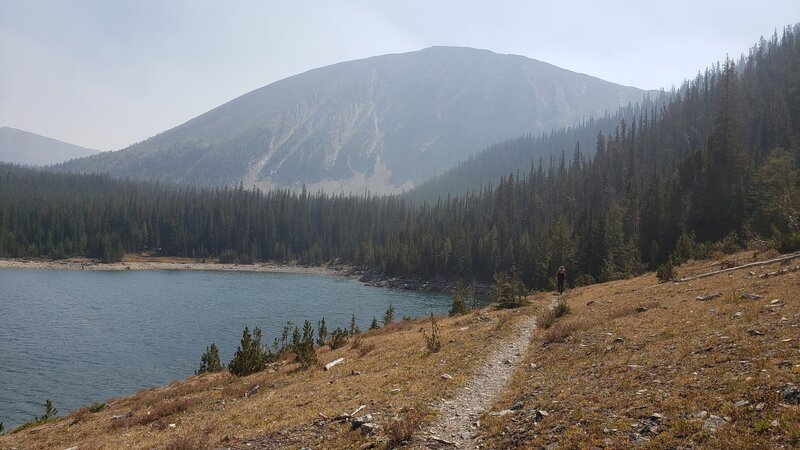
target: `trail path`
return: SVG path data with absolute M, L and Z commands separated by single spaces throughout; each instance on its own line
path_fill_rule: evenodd
M 473 440 L 474 425 L 482 413 L 494 403 L 504 389 L 510 377 L 522 360 L 536 326 L 536 317 L 529 317 L 517 326 L 515 337 L 511 340 L 503 342 L 493 352 L 474 377 L 467 382 L 452 400 L 443 400 L 439 406 L 440 418 L 430 429 L 416 437 L 411 447 L 420 449 L 429 448 L 474 448 L 476 444 Z

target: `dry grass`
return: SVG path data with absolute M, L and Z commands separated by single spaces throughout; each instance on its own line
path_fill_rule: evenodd
M 418 429 L 433 418 L 431 405 L 453 394 L 487 356 L 487 347 L 498 340 L 508 339 L 517 321 L 532 308 L 512 311 L 477 311 L 463 316 L 437 319 L 442 347 L 439 352 L 428 355 L 420 328 L 430 331 L 430 319 L 395 323 L 385 328 L 366 332 L 343 347 L 335 350 L 319 349 L 320 366 L 302 371 L 290 360 L 279 362 L 263 372 L 240 378 L 224 373 L 196 376 L 109 402 L 107 407 L 74 423 L 68 419 L 0 438 L 0 448 L 132 448 L 136 449 L 246 447 L 248 443 L 257 448 L 359 448 L 363 443 L 374 442 L 380 447 Z M 367 405 L 359 414 L 371 413 L 380 427 L 378 435 L 370 436 L 351 430 L 349 425 L 324 420 L 319 414 L 332 417 L 355 410 L 359 405 Z M 341 357 L 347 359 L 329 371 L 323 371 L 321 365 Z M 258 394 L 245 398 L 244 393 L 255 384 L 260 385 Z M 110 417 L 132 412 L 131 418 L 114 420 Z M 450 374 L 454 379 L 442 379 L 444 373 Z
M 683 283 L 658 283 L 654 274 L 572 290 L 562 297 L 573 312 L 534 337 L 549 342 L 546 346 L 532 345 L 495 410 L 505 409 L 522 400 L 524 407 L 503 423 L 485 423 L 482 429 L 484 444 L 489 448 L 541 448 L 551 446 L 570 448 L 755 448 L 794 448 L 800 443 L 800 406 L 787 404 L 776 391 L 783 383 L 800 381 L 800 271 L 761 279 L 760 274 L 778 269 L 777 265 L 750 268 Z M 694 261 L 677 268 L 680 275 L 697 274 L 719 269 L 720 261 Z M 703 429 L 703 412 L 731 419 L 715 433 Z M 753 251 L 724 258 L 742 264 L 753 261 Z M 533 302 L 545 305 L 551 298 L 550 293 L 537 295 Z M 699 301 L 694 298 L 718 292 L 723 295 L 710 301 Z M 550 414 L 540 418 L 531 412 L 534 408 L 546 410 Z M 743 298 L 742 294 L 758 294 L 762 299 Z M 664 416 L 656 424 L 650 416 L 655 413 Z M 760 254 L 759 259 L 768 259 L 776 255 Z M 777 306 L 769 303 L 774 299 L 782 300 Z

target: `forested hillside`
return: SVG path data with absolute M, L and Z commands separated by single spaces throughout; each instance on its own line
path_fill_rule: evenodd
M 54 175 L 6 165 L 0 167 L 0 253 L 4 256 L 65 256 L 85 253 L 112 260 L 124 251 L 159 250 L 162 254 L 244 260 L 267 259 L 313 263 L 336 260 L 394 275 L 462 277 L 483 280 L 516 267 L 528 288 L 547 288 L 557 265 L 567 265 L 572 284 L 623 277 L 665 262 L 671 255 L 680 260 L 710 248 L 731 249 L 749 242 L 768 240 L 786 250 L 800 248 L 800 27 L 796 25 L 756 45 L 739 65 L 730 60 L 713 66 L 684 85 L 662 108 L 654 107 L 618 124 L 612 133 L 598 135 L 547 165 L 536 164 L 525 172 L 504 177 L 496 187 L 416 205 L 397 197 L 348 197 L 278 191 L 264 193 L 242 189 L 191 189 L 117 181 L 101 176 Z M 583 155 L 589 145 L 595 148 L 591 161 Z

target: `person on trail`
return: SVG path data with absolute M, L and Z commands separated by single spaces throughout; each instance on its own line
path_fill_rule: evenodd
M 557 280 L 558 290 L 560 295 L 563 294 L 564 290 L 565 280 L 566 274 L 566 270 L 564 266 L 560 266 L 557 271 Z

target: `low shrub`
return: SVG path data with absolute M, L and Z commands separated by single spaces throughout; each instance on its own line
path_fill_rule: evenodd
M 576 322 L 571 322 L 567 323 L 563 322 L 559 322 L 545 331 L 543 342 L 543 346 L 554 343 L 559 343 L 563 342 L 576 331 L 578 330 L 579 326 Z
M 659 281 L 664 282 L 672 281 L 677 277 L 677 273 L 671 261 L 667 261 L 658 267 L 657 270 L 656 275 Z
M 433 315 L 430 316 L 431 322 L 431 333 L 429 336 L 423 329 L 423 337 L 425 341 L 428 354 L 436 353 L 442 349 L 442 343 L 439 334 L 439 330 L 437 321 Z

